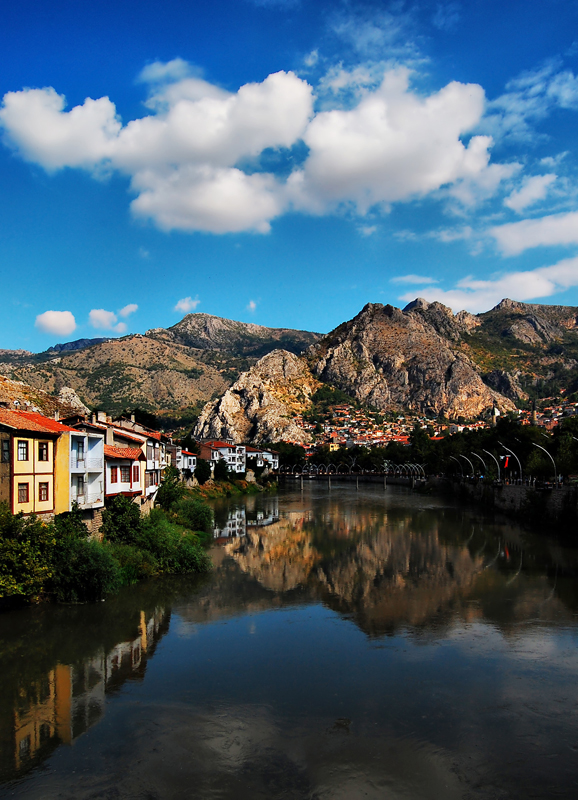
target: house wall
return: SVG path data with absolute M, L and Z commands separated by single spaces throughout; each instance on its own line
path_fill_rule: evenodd
M 55 487 L 54 472 L 55 456 L 54 441 L 41 437 L 14 435 L 12 446 L 12 470 L 13 476 L 11 496 L 11 507 L 14 514 L 21 512 L 26 514 L 37 513 L 52 513 L 55 509 Z M 18 460 L 18 446 L 21 441 L 27 443 L 28 449 L 28 460 Z M 19 484 L 28 484 L 28 502 L 19 502 Z M 44 501 L 39 500 L 40 483 L 48 483 L 48 499 Z M 47 445 L 48 458 L 45 462 L 39 460 L 39 443 Z
M 70 435 L 67 433 L 63 433 L 56 442 L 54 461 L 55 491 L 54 510 L 56 514 L 67 512 L 71 510 L 70 491 Z
M 11 468 L 10 459 L 7 463 L 0 460 L 0 502 L 10 503 L 11 498 L 10 483 Z M 7 441 L 11 450 L 11 437 L 9 433 L 0 431 L 0 454 L 2 451 L 2 445 L 1 443 Z

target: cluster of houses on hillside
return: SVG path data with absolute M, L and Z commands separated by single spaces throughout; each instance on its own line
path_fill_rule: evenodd
M 245 473 L 248 459 L 254 458 L 257 467 L 266 466 L 275 471 L 279 468 L 278 455 L 274 451 L 235 444 L 228 440 L 201 441 L 199 456 L 175 444 L 170 436 L 148 428 L 135 420 L 134 416 L 113 420 L 103 412 L 92 414 L 90 418 L 76 415 L 63 419 L 46 417 L 36 410 L 0 407 L 0 502 L 7 502 L 12 513 L 36 514 L 48 517 L 71 510 L 74 503 L 78 505 L 90 530 L 98 530 L 102 522 L 101 512 L 106 499 L 121 494 L 133 499 L 145 513 L 153 506 L 166 466 L 176 466 L 184 479 L 192 478 L 199 458 L 206 459 L 212 467 L 221 459 L 226 462 L 229 470 L 238 474 Z

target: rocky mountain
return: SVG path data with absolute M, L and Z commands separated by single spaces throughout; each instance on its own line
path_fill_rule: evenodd
M 37 410 L 48 416 L 52 416 L 57 412 L 62 418 L 78 412 L 84 413 L 89 412 L 80 399 L 70 387 L 62 387 L 57 397 L 47 392 L 19 381 L 14 381 L 0 375 L 0 405 L 13 410 L 17 409 L 24 410 Z
M 69 342 L 56 344 L 49 348 L 46 352 L 50 353 L 55 352 L 60 352 L 84 349 L 88 347 L 108 341 L 109 341 L 109 337 L 101 337 L 97 338 L 83 338 Z
M 260 357 L 275 349 L 283 349 L 293 353 L 299 354 L 308 346 L 320 338 L 320 334 L 298 330 L 269 328 L 251 323 L 244 323 L 226 319 L 203 313 L 196 313 L 185 316 L 180 322 L 168 329 L 155 329 L 148 331 L 146 335 L 166 339 L 170 339 L 180 344 L 197 349 L 219 351 L 239 356 Z
M 228 389 L 220 399 L 212 401 L 205 406 L 195 428 L 195 435 L 201 438 L 232 438 L 236 441 L 252 441 L 256 443 L 286 439 L 298 442 L 306 442 L 311 438 L 302 428 L 296 425 L 293 418 L 307 410 L 311 404 L 311 397 L 321 384 L 312 375 L 304 359 L 284 350 L 276 350 L 265 356 Z
M 136 407 L 173 417 L 196 418 L 202 406 L 210 399 L 219 396 L 264 353 L 283 343 L 289 350 L 298 352 L 318 339 L 320 335 L 297 330 L 275 329 L 223 319 L 205 314 L 190 314 L 170 329 L 156 328 L 145 335 L 135 334 L 118 339 L 82 340 L 57 345 L 44 353 L 34 354 L 24 351 L 0 351 L 0 374 L 55 395 L 64 387 L 72 387 L 86 405 L 103 408 L 114 413 Z

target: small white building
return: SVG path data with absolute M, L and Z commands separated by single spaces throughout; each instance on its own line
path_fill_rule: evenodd
M 106 466 L 106 496 L 110 497 L 121 494 L 130 497 L 135 497 L 143 494 L 143 470 L 146 460 L 144 455 L 139 448 L 123 448 L 105 444 L 104 451 Z
M 230 440 L 207 440 L 200 443 L 200 457 L 208 461 L 213 469 L 216 463 L 221 459 L 226 460 L 228 468 L 231 472 L 242 473 L 246 472 L 246 450 L 244 445 L 237 445 Z

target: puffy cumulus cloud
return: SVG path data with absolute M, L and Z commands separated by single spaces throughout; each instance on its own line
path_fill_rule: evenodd
M 569 212 L 567 213 L 555 214 L 533 219 L 527 219 L 519 222 L 509 223 L 491 228 L 488 233 L 494 237 L 503 254 L 508 256 L 517 255 L 529 249 L 541 246 L 549 246 L 578 244 L 578 212 Z
M 10 142 L 26 158 L 52 170 L 68 166 L 100 171 L 115 169 L 128 176 L 135 196 L 131 206 L 134 216 L 151 219 L 159 228 L 221 233 L 245 231 L 268 232 L 271 220 L 292 208 L 309 213 L 330 213 L 343 205 L 363 215 L 373 206 L 409 201 L 441 190 L 455 202 L 470 205 L 490 196 L 519 165 L 489 164 L 491 137 L 475 135 L 465 144 L 462 138 L 478 124 L 485 108 L 483 88 L 454 82 L 425 97 L 410 88 L 408 68 L 343 71 L 333 76 L 333 90 L 352 85 L 360 92 L 350 107 L 313 112 L 313 87 L 290 72 L 277 72 L 259 83 L 249 83 L 230 93 L 194 75 L 191 67 L 179 58 L 167 63 L 155 62 L 145 67 L 140 77 L 152 90 L 148 102 L 150 113 L 123 126 L 110 99 L 88 100 L 67 111 L 64 98 L 52 88 L 8 93 L 0 110 L 0 122 Z M 287 150 L 300 141 L 309 148 L 305 161 L 286 178 L 258 168 L 262 152 Z M 360 32 L 371 43 L 399 34 L 400 19 L 391 20 L 386 16 L 380 28 L 374 21 Z M 341 21 L 341 36 L 354 36 L 348 21 Z
M 504 201 L 504 205 L 519 213 L 529 206 L 546 197 L 549 187 L 557 178 L 557 174 L 546 174 L 527 178 L 523 183 L 520 189 L 512 192 Z
M 59 311 L 49 310 L 36 317 L 35 325 L 41 332 L 62 336 L 66 336 L 72 333 L 77 327 L 74 315 L 69 311 Z
M 133 213 L 138 216 L 152 218 L 161 229 L 201 230 L 215 233 L 238 232 L 251 229 L 263 233 L 270 231 L 270 220 L 283 211 L 282 188 L 271 174 L 256 173 L 248 175 L 236 168 L 195 167 L 191 165 L 163 173 L 153 170 L 139 172 L 135 177 L 132 184 L 138 196 L 131 204 Z
M 89 313 L 89 321 L 92 326 L 97 329 L 108 330 L 114 331 L 118 333 L 125 333 L 127 329 L 125 322 L 118 322 L 118 318 L 115 313 L 104 309 L 92 309 Z
M 4 95 L 0 116 L 0 123 L 3 127 L 9 142 L 16 147 L 25 159 L 39 164 L 50 171 L 67 166 L 93 169 L 111 156 L 118 140 L 122 125 L 117 118 L 114 104 L 106 97 L 95 100 L 87 98 L 83 104 L 65 112 L 65 98 L 51 88 L 39 89 L 25 89 L 19 92 L 9 92 Z
M 129 304 L 120 309 L 118 313 L 121 317 L 125 318 L 134 313 L 138 310 L 138 305 L 133 303 Z
M 445 185 L 467 180 L 471 183 L 489 181 L 494 188 L 504 174 L 511 174 L 511 167 L 496 171 L 488 167 L 491 138 L 483 136 L 473 136 L 466 147 L 460 137 L 478 123 L 484 111 L 484 92 L 480 86 L 454 82 L 424 98 L 409 90 L 409 71 L 402 68 L 389 71 L 378 89 L 365 95 L 354 109 L 325 111 L 317 114 L 307 128 L 303 138 L 310 150 L 302 171 L 294 173 L 288 181 L 296 206 L 319 212 L 342 202 L 353 202 L 362 215 L 374 204 L 404 201 L 430 193 Z
M 177 302 L 173 311 L 180 312 L 187 314 L 195 310 L 200 303 L 200 301 L 197 296 L 193 301 L 192 297 L 188 296 L 189 297 L 182 298 Z
M 257 307 L 257 303 L 253 300 L 250 300 L 246 308 L 246 310 L 250 311 L 251 313 L 255 312 Z
M 437 283 L 438 281 L 431 277 L 427 276 L 423 276 L 415 274 L 406 274 L 408 275 L 397 276 L 390 279 L 390 282 L 395 283 L 403 283 L 415 285 L 424 285 L 428 284 Z
M 473 313 L 483 312 L 493 307 L 504 298 L 508 297 L 522 302 L 547 297 L 572 287 L 578 286 L 578 257 L 563 260 L 553 265 L 538 268 L 533 270 L 504 273 L 487 280 L 479 280 L 469 276 L 459 281 L 453 289 L 445 290 L 437 287 L 425 288 L 422 293 L 425 299 L 432 301 L 437 300 L 451 307 L 454 312 L 465 309 Z M 412 292 L 402 295 L 400 299 L 408 302 L 414 298 Z
M 257 156 L 266 148 L 289 148 L 300 138 L 312 114 L 312 87 L 289 71 L 269 75 L 263 82 L 246 84 L 235 93 L 226 92 L 198 78 L 187 77 L 174 81 L 175 74 L 183 74 L 184 65 L 178 60 L 164 65 L 156 63 L 145 68 L 140 78 L 156 86 L 152 101 L 156 112 L 122 126 L 109 99 L 86 100 L 84 104 L 65 111 L 65 98 L 52 89 L 26 90 L 5 94 L 0 121 L 10 141 L 24 157 L 50 170 L 64 167 L 115 168 L 130 176 L 132 189 L 139 194 L 132 207 L 137 215 L 152 217 L 160 227 L 222 232 L 252 229 L 266 232 L 270 219 L 281 212 L 282 202 L 275 179 L 271 174 L 246 174 L 234 166 L 240 159 Z

